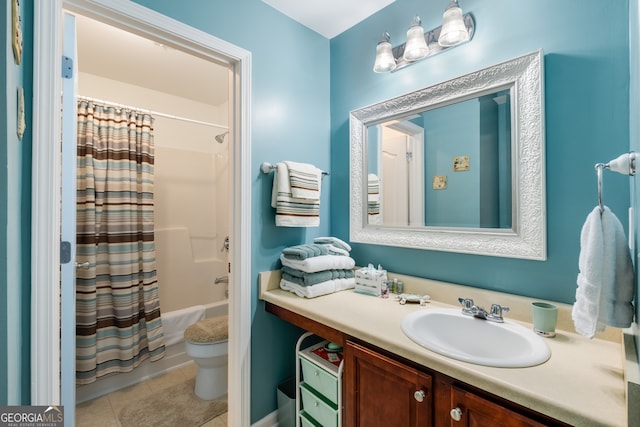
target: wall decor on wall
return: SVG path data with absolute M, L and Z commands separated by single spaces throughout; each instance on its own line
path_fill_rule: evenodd
M 20 141 L 23 136 L 26 128 L 25 116 L 24 99 L 24 91 L 23 87 L 18 87 L 17 94 L 17 135 Z
M 21 61 L 23 46 L 21 23 L 20 9 L 20 5 L 19 0 L 13 0 L 12 5 L 12 39 L 14 58 L 15 62 L 19 65 Z
M 454 172 L 469 171 L 469 158 L 468 154 L 463 156 L 454 156 L 453 164 L 453 168 Z
M 436 176 L 438 175 L 432 177 L 432 186 L 434 190 L 442 190 L 446 189 L 447 185 L 447 177 L 445 176 Z

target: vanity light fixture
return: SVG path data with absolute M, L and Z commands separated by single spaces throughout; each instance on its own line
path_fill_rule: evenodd
M 426 32 L 422 28 L 420 16 L 415 16 L 412 24 L 407 32 L 407 41 L 395 47 L 391 46 L 389 33 L 385 32 L 381 40 L 376 47 L 376 57 L 373 72 L 381 73 L 399 70 L 420 60 L 471 40 L 475 31 L 475 22 L 473 17 L 470 13 L 464 14 L 458 4 L 458 0 L 451 0 L 444 13 L 442 26 Z
M 416 15 L 411 26 L 407 32 L 407 39 L 403 55 L 403 59 L 408 62 L 416 61 L 427 56 L 429 52 L 429 48 L 426 41 L 423 26 L 422 28 L 420 17 Z
M 451 47 L 466 41 L 469 37 L 469 32 L 464 22 L 461 8 L 459 6 L 457 0 L 452 0 L 446 9 L 443 15 L 443 22 L 438 40 L 438 44 L 443 47 Z
M 393 54 L 392 49 L 390 41 L 390 36 L 388 32 L 383 33 L 381 41 L 377 44 L 376 51 L 376 58 L 374 66 L 374 71 L 378 73 L 393 71 L 396 67 L 396 61 Z

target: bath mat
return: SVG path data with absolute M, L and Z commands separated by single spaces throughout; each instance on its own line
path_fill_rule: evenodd
M 197 397 L 194 392 L 195 379 L 191 379 L 184 382 L 156 392 L 146 397 L 131 403 L 120 411 L 119 418 L 122 427 L 146 427 L 171 426 L 198 427 L 227 411 L 227 400 L 226 396 L 218 400 L 204 401 Z

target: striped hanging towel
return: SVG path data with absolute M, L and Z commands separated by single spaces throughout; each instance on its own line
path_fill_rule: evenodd
M 276 164 L 272 195 L 272 205 L 276 210 L 276 226 L 297 227 L 315 227 L 319 226 L 321 180 L 322 174 L 321 170 L 312 165 L 290 162 L 281 162 Z M 289 165 L 293 165 L 294 169 L 290 169 Z

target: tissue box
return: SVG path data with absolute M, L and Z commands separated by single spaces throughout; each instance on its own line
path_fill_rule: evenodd
M 383 282 L 387 282 L 387 274 L 386 270 L 380 270 L 364 268 L 355 271 L 355 292 L 376 296 L 380 296 Z

